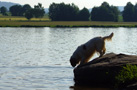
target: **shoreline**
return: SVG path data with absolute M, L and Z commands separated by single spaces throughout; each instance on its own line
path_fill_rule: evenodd
M 0 27 L 71 27 L 69 28 L 74 27 L 109 27 L 107 28 L 112 27 L 137 27 L 137 22 L 109 22 L 93 21 L 8 21 L 4 20 L 6 21 L 0 21 Z

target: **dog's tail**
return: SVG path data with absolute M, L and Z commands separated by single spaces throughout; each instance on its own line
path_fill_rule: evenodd
M 103 37 L 104 42 L 106 40 L 111 40 L 114 34 L 113 32 L 108 36 Z

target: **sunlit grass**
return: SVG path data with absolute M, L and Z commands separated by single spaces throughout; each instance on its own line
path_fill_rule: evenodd
M 24 17 L 18 16 L 4 16 L 0 15 L 0 21 L 26 21 L 28 20 Z M 44 21 L 51 20 L 46 16 L 42 18 L 32 18 L 31 21 Z

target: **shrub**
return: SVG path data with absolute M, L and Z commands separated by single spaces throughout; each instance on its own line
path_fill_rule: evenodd
M 115 78 L 116 80 L 116 86 L 126 86 L 126 85 L 134 83 L 136 80 L 137 82 L 137 66 L 135 65 L 125 65 L 127 66 L 123 66 L 123 67 L 119 74 L 118 75 L 117 74 Z

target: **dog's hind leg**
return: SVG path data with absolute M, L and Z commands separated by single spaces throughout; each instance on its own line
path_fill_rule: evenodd
M 104 55 L 102 51 L 99 51 L 100 55 L 99 57 L 102 57 Z
M 103 52 L 103 56 L 105 54 L 106 50 L 105 45 L 104 45 L 103 50 L 102 49 Z
M 106 49 L 105 47 L 105 43 L 100 43 L 102 44 L 98 44 L 96 47 L 96 51 L 99 52 L 100 56 L 98 57 L 102 57 L 105 53 Z

